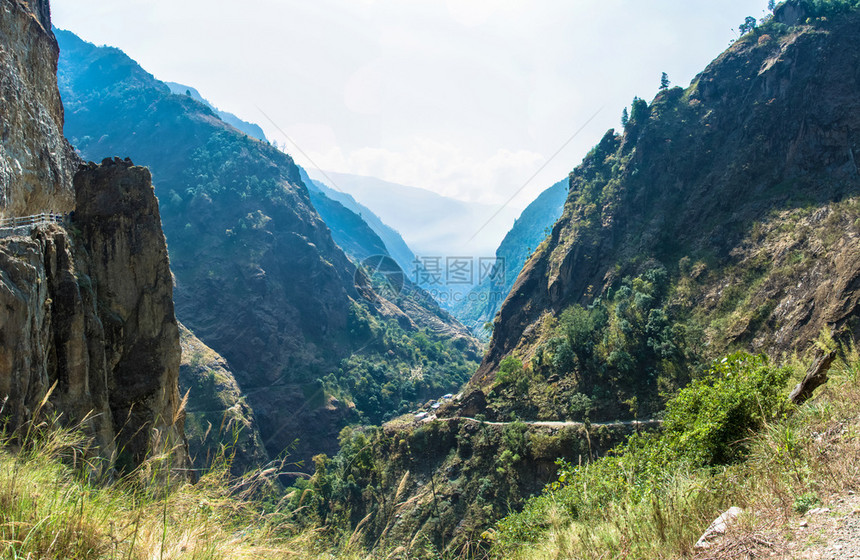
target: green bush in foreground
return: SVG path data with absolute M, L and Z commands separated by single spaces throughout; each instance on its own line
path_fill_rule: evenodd
M 522 543 L 535 542 L 546 536 L 551 523 L 558 524 L 560 516 L 570 522 L 604 519 L 608 511 L 629 511 L 658 502 L 669 487 L 676 483 L 680 473 L 707 472 L 714 468 L 742 460 L 748 451 L 745 443 L 754 432 L 782 412 L 790 369 L 771 366 L 766 357 L 737 353 L 716 362 L 704 377 L 693 382 L 667 403 L 662 430 L 658 433 L 638 434 L 595 463 L 580 465 L 562 463 L 558 480 L 547 487 L 542 495 L 530 500 L 522 512 L 505 518 L 500 524 L 494 537 L 497 551 L 509 550 Z

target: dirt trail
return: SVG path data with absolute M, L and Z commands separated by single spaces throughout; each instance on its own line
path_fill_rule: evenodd
M 762 558 L 777 560 L 860 560 L 860 497 L 851 490 L 841 494 L 833 496 L 824 503 L 810 510 L 802 516 L 793 516 L 785 525 L 781 522 L 763 523 L 756 530 L 744 529 L 741 523 L 728 531 L 725 535 L 714 540 L 712 546 L 695 554 L 693 560 L 750 560 Z
M 860 559 L 860 498 L 852 492 L 837 497 L 830 503 L 809 511 L 801 520 L 793 520 L 791 528 L 794 539 L 787 544 L 787 551 L 780 558 L 796 558 L 808 560 L 825 560 Z
M 586 423 L 571 421 L 529 421 L 507 422 L 482 421 L 474 418 L 466 417 L 459 417 L 441 418 L 429 417 L 428 421 L 449 421 L 462 420 L 480 423 L 490 426 L 505 426 L 517 423 L 538 427 L 555 428 L 563 428 L 567 427 L 582 428 L 586 427 Z M 642 429 L 655 428 L 661 426 L 661 421 L 657 420 L 649 420 L 635 421 L 631 420 L 629 421 L 601 422 L 596 422 L 590 423 L 591 428 L 600 427 L 618 428 L 621 427 L 634 427 L 638 429 Z

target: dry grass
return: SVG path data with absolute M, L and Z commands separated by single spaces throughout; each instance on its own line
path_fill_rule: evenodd
M 359 539 L 345 536 L 343 549 L 334 548 L 320 530 L 302 530 L 290 524 L 290 513 L 276 499 L 264 507 L 256 498 L 277 470 L 260 470 L 238 480 L 229 477 L 226 461 L 221 461 L 193 485 L 171 476 L 168 453 L 151 458 L 142 468 L 123 479 L 107 483 L 99 476 L 98 464 L 89 456 L 87 440 L 77 432 L 47 424 L 28 427 L 24 435 L 4 437 L 0 447 L 0 558 L 148 560 L 159 559 L 214 559 L 407 558 L 406 549 L 368 553 L 355 545 Z M 860 488 L 860 353 L 851 345 L 831 370 L 831 380 L 812 401 L 753 436 L 749 460 L 718 472 L 695 470 L 676 472 L 658 495 L 641 503 L 612 503 L 585 523 L 574 522 L 562 511 L 547 510 L 548 532 L 540 542 L 508 553 L 505 559 L 540 560 L 619 558 L 640 559 L 679 558 L 758 558 L 783 553 L 791 536 L 783 527 L 796 523 L 803 505 L 812 502 L 827 503 L 834 496 Z M 747 512 L 727 535 L 702 552 L 692 546 L 705 527 L 727 507 L 737 505 Z M 471 543 L 462 550 L 461 558 L 485 558 L 483 543 Z
M 796 526 L 807 502 L 826 504 L 850 490 L 860 491 L 860 354 L 852 345 L 843 349 L 841 357 L 831 369 L 829 382 L 810 402 L 782 418 L 769 423 L 761 432 L 751 435 L 751 454 L 745 462 L 714 472 L 701 470 L 675 473 L 671 483 L 649 502 L 634 504 L 624 502 L 608 504 L 598 516 L 589 515 L 584 522 L 572 521 L 568 515 L 548 516 L 549 532 L 538 542 L 504 554 L 511 560 L 597 559 L 601 558 L 654 559 L 694 558 L 701 560 L 724 558 L 761 558 L 784 553 L 792 536 L 787 527 Z M 736 526 L 706 550 L 695 550 L 693 546 L 706 527 L 730 506 L 740 506 L 745 512 Z
M 347 552 L 327 550 L 317 531 L 301 531 L 289 524 L 287 515 L 276 501 L 267 506 L 256 500 L 278 470 L 273 468 L 253 472 L 238 480 L 230 478 L 228 464 L 223 459 L 195 484 L 189 483 L 170 470 L 171 452 L 156 455 L 134 472 L 120 480 L 110 481 L 100 472 L 98 460 L 92 456 L 87 438 L 78 432 L 45 422 L 2 437 L 0 444 L 0 558 L 95 560 L 152 560 L 281 559 L 334 558 L 360 558 Z

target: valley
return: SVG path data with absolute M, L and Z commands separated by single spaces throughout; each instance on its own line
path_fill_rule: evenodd
M 504 136 L 491 109 L 517 87 L 486 100 L 487 130 L 451 128 L 463 151 L 445 166 L 433 157 L 452 154 L 448 146 L 416 135 L 401 152 L 390 118 L 410 102 L 472 104 L 453 79 L 454 96 L 406 79 L 384 108 L 383 58 L 350 77 L 342 99 L 332 103 L 325 73 L 306 70 L 323 47 L 284 57 L 305 71 L 293 88 L 317 87 L 309 114 L 346 105 L 361 128 L 330 129 L 310 117 L 280 127 L 267 117 L 255 123 L 202 73 L 165 82 L 117 46 L 101 46 L 59 26 L 47 0 L 0 0 L 0 534 L 0 555 L 12 558 L 178 558 L 511 559 L 812 557 L 856 542 L 848 508 L 860 483 L 860 383 L 860 71 L 860 3 L 856 0 L 785 0 L 743 20 L 729 46 L 682 88 L 664 74 L 652 99 L 634 97 L 619 122 L 573 160 L 563 148 L 548 158 L 512 143 L 479 165 L 476 154 Z M 467 25 L 453 7 L 444 13 L 466 29 L 470 41 L 511 16 L 502 10 Z M 428 188 L 317 167 L 315 163 L 384 169 Z M 482 81 L 509 63 L 527 68 L 525 55 L 483 60 Z M 390 32 L 378 40 L 393 52 L 427 38 Z M 364 126 L 368 140 L 348 154 L 345 145 Z M 283 128 L 306 135 L 292 154 Z M 331 57 L 333 73 L 363 47 Z M 455 53 L 465 68 L 484 53 Z M 295 9 L 296 21 L 314 21 L 318 13 Z M 539 104 L 531 98 L 526 111 L 536 127 Z M 550 104 L 544 78 L 531 85 Z M 556 157 L 572 171 L 558 182 Z M 525 182 L 510 175 L 532 164 Z M 718 517 L 727 522 L 719 531 L 706 531 Z

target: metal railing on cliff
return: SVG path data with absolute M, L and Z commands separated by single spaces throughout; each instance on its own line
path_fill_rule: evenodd
M 28 235 L 35 227 L 52 224 L 67 225 L 70 214 L 45 213 L 41 213 L 28 216 L 0 218 L 0 238 L 8 237 L 18 235 Z

